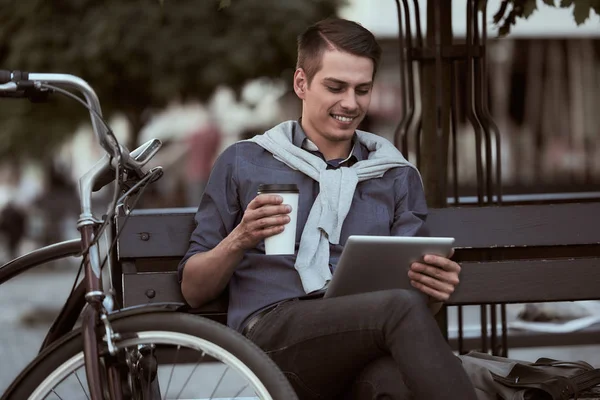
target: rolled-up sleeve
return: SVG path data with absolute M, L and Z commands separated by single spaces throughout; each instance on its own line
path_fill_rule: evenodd
M 411 167 L 405 167 L 404 172 L 396 182 L 396 202 L 395 206 L 394 219 L 391 229 L 391 235 L 396 236 L 428 236 L 425 226 L 426 217 L 428 213 L 424 191 L 420 175 L 418 171 Z
M 211 250 L 232 231 L 241 219 L 242 214 L 238 196 L 238 189 L 236 173 L 236 146 L 234 145 L 224 151 L 215 162 L 195 217 L 196 227 L 191 235 L 188 250 L 178 265 L 178 276 L 181 283 L 184 265 L 189 258 L 195 254 Z

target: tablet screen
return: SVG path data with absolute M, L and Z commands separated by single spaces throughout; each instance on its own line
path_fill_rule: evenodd
M 407 274 L 412 262 L 422 260 L 423 255 L 432 254 L 447 257 L 451 252 L 454 242 L 454 238 L 446 237 L 409 237 L 375 236 L 352 235 L 348 239 L 328 287 L 324 297 L 333 297 L 382 290 L 395 289 L 404 289 L 417 290 L 411 284 Z

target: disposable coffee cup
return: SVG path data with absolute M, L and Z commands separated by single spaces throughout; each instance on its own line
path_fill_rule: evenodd
M 289 255 L 295 253 L 296 233 L 299 192 L 298 188 L 296 184 L 261 184 L 258 188 L 258 194 L 275 194 L 280 196 L 284 199 L 282 203 L 291 206 L 291 212 L 287 214 L 290 218 L 290 222 L 284 226 L 284 231 L 278 234 L 269 237 L 265 239 L 265 253 L 268 255 Z

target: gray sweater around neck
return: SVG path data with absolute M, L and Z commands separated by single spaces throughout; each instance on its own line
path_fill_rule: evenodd
M 320 191 L 311 209 L 305 226 L 303 230 L 295 265 L 301 279 L 304 291 L 308 293 L 321 289 L 326 286 L 332 276 L 329 267 L 329 243 L 338 244 L 343 223 L 351 205 L 355 189 L 358 182 L 382 177 L 388 169 L 408 165 L 416 170 L 389 141 L 374 134 L 356 130 L 358 141 L 366 146 L 370 152 L 367 160 L 359 161 L 352 166 L 335 169 L 327 169 L 327 163 L 320 158 L 292 144 L 292 131 L 297 121 L 285 121 L 263 134 L 250 139 L 271 153 L 277 159 L 291 168 L 302 172 L 318 182 Z

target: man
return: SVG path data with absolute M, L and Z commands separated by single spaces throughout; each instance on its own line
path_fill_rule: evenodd
M 386 140 L 355 130 L 367 112 L 381 50 L 372 34 L 356 23 L 339 19 L 329 19 L 312 26 L 298 39 L 298 65 L 292 84 L 303 105 L 301 121 L 288 121 L 251 140 L 237 143 L 226 150 L 216 162 L 196 216 L 197 226 L 191 237 L 189 251 L 180 264 L 180 276 L 183 294 L 190 305 L 196 307 L 216 297 L 229 286 L 228 325 L 241 332 L 267 352 L 287 376 L 301 399 L 475 399 L 474 391 L 458 360 L 451 352 L 425 303 L 417 291 L 394 290 L 323 299 L 323 290 L 350 234 L 415 236 L 422 227 L 427 212 L 420 175 Z M 300 190 L 296 238 L 298 251 L 297 256 L 266 256 L 263 239 L 283 231 L 290 209 L 278 195 L 255 194 L 260 183 L 296 183 Z M 424 263 L 414 263 L 408 273 L 413 285 L 436 301 L 446 300 L 458 283 L 459 265 L 446 258 L 426 255 Z M 334 195 L 333 204 L 327 203 L 347 179 L 355 188 L 348 197 Z M 347 210 L 339 221 L 328 224 L 324 221 L 346 206 Z M 324 261 L 320 255 L 329 253 Z

